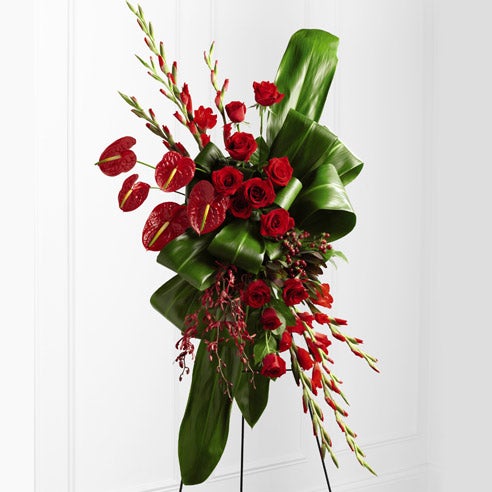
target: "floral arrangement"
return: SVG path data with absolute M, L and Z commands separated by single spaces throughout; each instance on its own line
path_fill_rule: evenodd
M 231 407 L 235 400 L 249 426 L 253 427 L 268 403 L 269 384 L 290 370 L 299 389 L 305 413 L 309 411 L 323 456 L 327 451 L 337 465 L 319 399 L 324 400 L 360 464 L 372 471 L 347 422 L 346 398 L 341 388 L 342 381 L 335 375 L 328 349 L 333 341 L 341 342 L 377 372 L 376 359 L 361 349 L 362 340 L 345 332 L 346 320 L 328 314 L 333 302 L 329 285 L 319 280 L 325 266 L 344 255 L 333 248 L 332 242 L 352 231 L 356 218 L 344 187 L 360 173 L 363 165 L 328 129 L 318 123 L 336 67 L 338 38 L 322 30 L 301 30 L 292 35 L 274 81 L 253 82 L 254 105 L 248 107 L 244 101 L 227 101 L 228 79 L 219 84 L 217 62 L 213 58 L 214 44 L 204 56 L 215 94 L 215 108 L 194 105 L 188 84 L 178 85 L 178 63 L 168 64 L 163 44 L 156 41 L 151 23 L 146 20 L 142 8 L 128 4 L 145 36 L 150 55 L 148 60 L 137 57 L 151 77 L 160 84 L 160 94 L 176 106 L 175 119 L 189 130 L 199 149 L 194 157 L 182 143 L 175 140 L 168 126 L 160 124 L 153 109 L 144 110 L 136 98 L 120 94 L 136 116 L 146 121 L 146 127 L 163 141 L 166 151 L 155 166 L 138 160 L 133 150 L 137 140 L 128 136 L 116 140 L 104 150 L 96 164 L 105 175 L 114 176 L 131 171 L 137 163 L 152 168 L 156 187 L 140 180 L 137 173 L 125 178 L 118 196 L 119 209 L 127 213 L 144 204 L 152 189 L 157 202 L 143 227 L 142 240 L 145 249 L 158 252 L 157 261 L 177 274 L 152 294 L 151 305 L 181 331 L 176 359 L 184 375 L 190 372 L 187 360 L 194 359 L 191 388 L 180 430 L 178 450 L 183 484 L 195 484 L 205 481 L 218 463 L 226 445 Z M 260 135 L 256 137 L 242 129 L 252 107 L 260 114 Z M 221 126 L 225 154 L 211 139 L 211 129 Z

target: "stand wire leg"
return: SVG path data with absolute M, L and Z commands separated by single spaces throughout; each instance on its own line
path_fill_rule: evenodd
M 244 417 L 242 417 L 241 426 L 241 452 L 240 473 L 240 492 L 243 492 L 243 484 L 244 464 L 244 425 L 245 421 Z
M 180 485 L 179 492 L 182 492 L 183 488 L 183 483 L 181 480 Z
M 322 455 L 322 450 L 318 436 L 319 435 L 315 435 L 319 453 L 324 473 L 328 489 L 329 492 L 332 492 L 327 471 L 325 462 Z M 310 407 L 309 408 L 310 414 L 312 419 L 312 411 Z

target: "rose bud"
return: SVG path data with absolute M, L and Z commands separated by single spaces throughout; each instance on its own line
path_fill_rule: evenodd
M 279 208 L 271 211 L 267 214 L 262 215 L 260 219 L 261 222 L 260 231 L 261 236 L 276 237 L 284 235 L 289 230 L 293 228 L 295 224 L 294 220 L 285 209 Z
M 231 195 L 235 194 L 240 187 L 243 181 L 243 176 L 242 172 L 238 169 L 232 166 L 226 166 L 221 169 L 212 172 L 212 181 L 214 185 L 216 192 L 225 195 Z
M 225 106 L 226 111 L 228 116 L 233 123 L 240 123 L 245 120 L 246 107 L 244 103 L 239 101 L 232 101 Z
M 269 178 L 275 185 L 282 186 L 286 186 L 292 178 L 293 170 L 287 157 L 282 157 L 278 158 L 273 158 L 269 160 L 269 164 L 263 169 Z
M 265 330 L 274 330 L 282 324 L 280 320 L 277 315 L 276 311 L 272 308 L 266 308 L 263 312 L 261 316 L 261 322 Z
M 138 174 L 133 174 L 126 179 L 123 183 L 121 190 L 118 195 L 118 201 L 120 209 L 125 212 L 132 211 L 139 207 L 146 199 L 149 193 L 150 185 L 142 182 L 137 182 Z
M 254 82 L 253 85 L 255 96 L 255 100 L 259 105 L 264 106 L 270 106 L 274 104 L 278 103 L 284 98 L 284 94 L 279 93 L 275 84 L 270 82 L 262 81 L 261 83 L 257 82 Z
M 284 301 L 287 306 L 292 306 L 300 303 L 308 298 L 308 293 L 303 284 L 301 280 L 297 278 L 290 278 L 285 281 L 283 289 L 282 296 Z
M 270 353 L 264 357 L 262 365 L 261 374 L 265 376 L 273 379 L 282 376 L 286 371 L 286 364 L 284 360 L 279 355 L 274 353 Z

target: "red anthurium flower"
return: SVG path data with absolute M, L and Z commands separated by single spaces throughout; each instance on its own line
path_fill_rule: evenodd
M 171 151 L 165 154 L 160 162 L 157 164 L 155 172 L 155 178 L 158 185 L 163 191 L 172 192 L 177 190 L 187 185 L 193 178 L 195 171 L 195 164 L 191 158 L 183 156 L 177 152 Z
M 313 366 L 313 361 L 310 355 L 309 356 L 309 352 L 301 347 L 297 347 L 297 348 L 296 352 L 299 363 L 304 370 L 308 370 L 312 368 Z
M 318 295 L 313 299 L 312 299 L 314 303 L 322 306 L 328 308 L 328 309 L 332 307 L 333 298 L 330 293 L 330 288 L 329 284 L 323 283 L 325 284 L 321 284 L 321 292 L 318 292 Z
M 272 210 L 267 214 L 262 215 L 260 219 L 261 223 L 260 232 L 261 236 L 276 237 L 281 236 L 294 227 L 295 223 L 293 218 L 290 216 L 289 212 L 282 208 L 279 208 Z
M 289 182 L 291 178 L 293 173 L 293 169 L 287 157 L 281 157 L 279 158 L 274 158 L 270 159 L 268 165 L 264 169 L 264 170 L 271 181 L 276 185 L 282 186 L 286 186 Z
M 134 210 L 140 206 L 146 199 L 149 193 L 150 185 L 142 182 L 137 182 L 138 174 L 133 174 L 124 181 L 121 189 L 118 195 L 118 201 L 120 209 L 126 212 Z
M 261 374 L 267 377 L 272 378 L 276 378 L 281 376 L 286 373 L 286 364 L 284 360 L 279 355 L 274 353 L 270 353 L 265 356 L 263 360 L 262 365 Z
M 212 181 L 217 192 L 224 195 L 234 195 L 241 185 L 243 181 L 243 175 L 241 171 L 233 166 L 226 166 L 221 169 L 212 172 Z
M 284 98 L 284 94 L 279 93 L 275 84 L 267 81 L 262 81 L 261 83 L 258 82 L 254 82 L 253 85 L 255 96 L 255 100 L 259 105 L 264 106 L 270 106 L 279 102 Z
M 281 338 L 279 342 L 278 348 L 279 352 L 282 352 L 288 350 L 292 345 L 292 335 L 287 331 L 288 330 L 284 331 Z
M 245 120 L 246 109 L 246 105 L 242 102 L 237 101 L 233 101 L 228 103 L 225 107 L 227 114 L 232 122 L 236 123 L 240 123 Z
M 134 166 L 137 159 L 135 153 L 129 149 L 135 145 L 136 141 L 133 137 L 126 136 L 115 141 L 106 148 L 101 155 L 97 164 L 101 170 L 105 175 L 113 177 L 122 173 L 130 171 Z
M 197 183 L 193 188 L 190 193 L 187 206 L 190 223 L 194 230 L 199 234 L 205 234 L 216 229 L 224 222 L 229 203 L 229 197 L 217 194 L 212 184 L 209 181 L 203 180 Z
M 142 242 L 147 250 L 159 251 L 168 243 L 183 233 L 189 226 L 189 221 L 187 215 L 186 206 L 171 202 L 166 202 L 158 205 L 153 209 L 145 224 L 142 235 Z
M 212 129 L 216 125 L 217 121 L 217 115 L 213 114 L 213 110 L 209 107 L 205 108 L 204 106 L 199 106 L 199 108 L 194 111 L 194 122 L 202 131 L 208 129 Z
M 300 303 L 308 297 L 308 293 L 304 286 L 302 281 L 297 278 L 290 278 L 285 281 L 282 294 L 284 302 L 288 306 L 292 306 Z
M 274 330 L 282 324 L 276 312 L 273 308 L 266 308 L 263 312 L 261 316 L 261 322 L 265 330 Z

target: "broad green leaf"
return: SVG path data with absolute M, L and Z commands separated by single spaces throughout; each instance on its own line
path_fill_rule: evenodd
M 288 184 L 279 191 L 276 196 L 274 203 L 280 207 L 288 210 L 301 190 L 302 188 L 302 183 L 296 177 L 292 177 Z
M 157 261 L 161 264 L 171 269 L 197 289 L 203 290 L 212 285 L 216 271 L 215 262 L 213 257 L 206 250 L 212 238 L 210 235 L 199 236 L 189 229 L 188 231 L 174 239 L 163 248 L 157 257 Z
M 329 232 L 331 242 L 349 233 L 355 227 L 356 217 L 349 200 L 344 187 L 338 175 L 336 168 L 331 164 L 324 164 L 315 171 L 313 180 L 309 186 L 305 188 L 296 200 L 290 211 L 296 221 L 297 225 L 313 234 L 318 234 L 325 232 Z
M 248 373 L 243 373 L 236 388 L 235 398 L 243 416 L 251 428 L 257 423 L 268 403 L 269 387 L 270 379 L 258 373 L 252 375 Z
M 321 165 L 329 163 L 334 165 L 344 186 L 355 179 L 362 169 L 363 163 L 348 150 L 331 131 L 292 109 L 288 115 L 283 126 L 272 145 L 270 155 L 276 157 L 287 156 L 294 170 L 294 175 L 300 179 L 305 187 L 311 173 Z
M 228 437 L 230 415 L 232 403 L 231 399 L 225 394 L 221 376 L 217 371 L 216 360 L 210 362 L 206 344 L 201 341 L 196 356 L 193 371 L 191 387 L 185 412 L 182 420 L 179 434 L 178 453 L 182 480 L 185 485 L 192 485 L 201 483 L 207 479 L 214 469 L 222 456 Z M 236 349 L 233 345 L 222 345 L 220 356 L 225 363 L 223 369 L 228 380 L 232 382 L 235 388 L 241 375 L 241 364 L 237 356 Z
M 277 348 L 277 342 L 275 338 L 267 331 L 265 331 L 259 335 L 255 341 L 254 348 L 254 357 L 255 365 L 260 364 L 264 358 L 267 354 L 276 352 Z
M 254 165 L 259 165 L 266 162 L 268 159 L 269 152 L 269 148 L 265 141 L 262 137 L 258 137 L 256 140 L 258 147 L 251 157 L 250 162 Z
M 280 243 L 275 241 L 265 240 L 265 247 L 266 253 L 269 259 L 273 260 L 277 259 L 282 256 L 283 252 L 283 251 L 282 247 Z
M 267 129 L 267 143 L 271 144 L 282 126 L 289 110 L 294 109 L 313 120 L 318 121 L 321 115 L 337 64 L 337 51 L 339 39 L 335 36 L 325 31 L 314 29 L 302 29 L 293 34 L 290 40 L 279 66 L 275 81 L 279 91 L 285 95 L 281 102 L 273 106 L 269 117 Z
M 282 317 L 284 319 L 287 326 L 292 326 L 296 324 L 296 320 L 294 315 L 291 310 L 282 300 L 278 299 L 273 299 L 270 304 L 272 308 L 274 308 Z
M 182 331 L 184 328 L 184 321 L 187 314 L 197 311 L 200 307 L 200 292 L 179 276 L 175 276 L 163 285 L 152 295 L 150 300 L 151 304 L 156 310 Z
M 204 170 L 209 173 L 214 170 L 217 166 L 217 164 L 225 159 L 222 153 L 218 147 L 211 142 L 205 146 L 195 158 L 194 161 L 199 168 Z
M 257 274 L 261 267 L 265 252 L 265 244 L 262 238 L 258 234 L 256 224 L 251 223 L 251 221 L 235 220 L 220 230 L 211 242 L 208 248 L 209 253 L 218 258 L 224 260 L 241 268 L 251 273 Z

